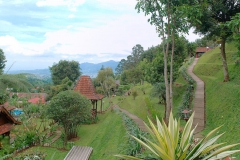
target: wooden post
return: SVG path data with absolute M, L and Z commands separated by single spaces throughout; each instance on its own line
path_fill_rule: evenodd
M 92 104 L 93 108 L 91 109 L 94 109 L 94 105 L 95 101 L 94 100 L 90 100 L 92 101 Z
M 96 104 L 96 116 L 97 114 L 97 100 L 95 100 Z
M 102 98 L 101 100 L 101 114 L 102 112 Z

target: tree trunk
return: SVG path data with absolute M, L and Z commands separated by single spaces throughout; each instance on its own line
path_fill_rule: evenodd
M 166 104 L 166 98 L 163 94 L 162 97 L 162 98 L 164 102 L 165 110 L 164 116 L 165 120 L 165 123 L 167 121 L 166 118 L 167 105 Z
M 170 10 L 169 12 L 170 8 L 169 3 L 168 1 L 168 20 L 167 37 L 167 41 L 168 39 L 166 50 L 164 54 L 164 76 L 166 91 L 166 112 L 165 121 L 168 126 L 168 123 L 170 115 L 171 110 L 170 95 L 170 91 L 168 79 L 168 60 L 169 44 L 169 38 L 171 26 L 170 25 Z
M 171 56 L 170 69 L 170 110 L 172 110 L 173 106 L 173 61 L 175 46 L 175 36 L 174 27 L 172 30 L 171 37 L 172 35 L 172 52 Z M 173 19 L 173 26 L 175 25 L 175 19 Z
M 224 82 L 226 82 L 230 81 L 230 77 L 229 76 L 227 62 L 225 49 L 225 45 L 226 39 L 224 38 L 222 38 L 221 45 L 221 53 L 223 65 L 224 77 Z

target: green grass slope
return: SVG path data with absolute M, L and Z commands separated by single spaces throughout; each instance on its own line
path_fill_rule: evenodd
M 114 155 L 120 153 L 123 146 L 126 141 L 126 130 L 124 125 L 122 119 L 121 115 L 116 113 L 117 112 L 111 112 L 110 110 L 108 111 L 102 115 L 99 114 L 99 121 L 95 124 L 89 125 L 85 125 L 81 126 L 79 132 L 80 138 L 81 139 L 77 141 L 76 140 L 75 145 L 85 146 L 89 146 L 93 148 L 93 152 L 90 158 L 90 160 L 116 160 L 118 159 L 112 155 Z
M 240 65 L 235 65 L 235 57 L 236 49 L 233 44 L 227 44 L 226 47 L 228 67 L 229 67 L 229 71 L 231 82 L 223 82 L 223 71 L 221 58 L 220 51 L 219 47 L 204 54 L 199 60 L 197 64 L 194 69 L 194 73 L 198 76 L 205 82 L 206 104 L 206 115 L 207 121 L 205 130 L 203 132 L 204 134 L 217 127 L 223 125 L 219 133 L 226 132 L 220 140 L 220 141 L 225 142 L 229 144 L 234 143 L 240 143 L 240 118 L 239 120 L 240 114 Z M 237 155 L 238 159 L 240 158 L 240 155 Z
M 118 112 L 109 110 L 102 114 L 98 114 L 99 121 L 95 124 L 87 125 L 80 125 L 78 135 L 80 139 L 74 141 L 74 145 L 83 146 L 88 146 L 93 148 L 93 152 L 90 157 L 90 160 L 115 160 L 119 159 L 113 156 L 116 154 L 118 154 L 124 150 L 124 146 L 127 141 L 126 134 L 126 130 L 123 122 L 122 117 Z M 39 147 L 41 146 L 31 148 L 26 150 L 20 154 L 25 155 L 31 153 L 39 152 L 40 151 L 47 155 L 45 159 L 48 160 L 60 160 L 64 159 L 68 152 L 67 150 L 56 149 L 64 146 L 60 138 L 50 147 Z M 21 156 L 19 154 L 15 156 Z M 69 144 L 68 147 L 69 149 Z
M 157 115 L 161 120 L 164 116 L 164 113 L 165 109 L 164 104 L 159 104 L 159 98 L 157 97 L 152 97 L 151 94 L 152 85 L 146 82 L 145 81 L 144 85 L 137 85 L 132 87 L 131 90 L 133 91 L 137 91 L 138 95 L 135 99 L 135 101 L 132 95 L 128 96 L 123 96 L 123 100 L 122 101 L 117 103 L 120 107 L 126 110 L 135 115 L 136 115 L 143 120 L 148 123 L 147 117 L 151 117 L 153 121 Z M 182 101 L 182 96 L 186 91 L 186 82 L 181 75 L 179 77 L 174 84 L 173 93 L 173 97 L 174 95 L 173 101 L 174 105 L 173 112 L 175 116 L 178 116 L 179 105 Z M 147 98 L 149 100 L 149 104 L 145 103 Z M 145 93 L 144 95 L 143 91 L 144 89 Z M 116 98 L 114 99 L 118 98 L 120 97 L 114 97 Z

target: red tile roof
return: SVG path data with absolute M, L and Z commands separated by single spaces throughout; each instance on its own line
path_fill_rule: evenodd
M 26 98 L 30 99 L 35 98 L 42 98 L 40 97 L 46 98 L 47 94 L 45 93 L 22 93 L 24 92 L 15 93 L 11 92 L 13 93 L 10 93 L 10 97 L 16 94 L 18 97 L 19 98 Z
M 7 123 L 0 126 L 0 135 L 10 131 L 12 128 L 13 124 L 9 123 Z
M 6 111 L 10 111 L 16 109 L 16 107 L 14 106 L 10 106 L 12 107 L 4 107 L 8 110 Z
M 0 112 L 1 116 L 3 116 L 8 119 L 11 123 L 17 124 L 21 124 L 22 123 L 18 121 L 13 117 L 12 116 L 7 110 L 4 106 L 0 106 Z
M 94 87 L 94 86 L 90 77 L 91 76 L 81 76 L 76 85 L 74 89 L 74 90 L 78 92 L 87 98 L 91 100 L 101 100 L 104 96 L 105 95 L 97 94 Z
M 33 104 L 45 104 L 46 102 L 44 98 L 39 98 L 38 97 L 30 99 L 27 101 Z
M 3 105 L 5 108 L 9 106 L 9 102 L 5 102 Z
M 210 50 L 212 50 L 208 47 L 198 47 L 197 46 L 196 51 L 197 53 L 201 52 L 199 53 L 204 53 Z

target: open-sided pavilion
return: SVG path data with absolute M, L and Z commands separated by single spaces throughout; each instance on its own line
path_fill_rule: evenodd
M 97 109 L 98 105 L 97 101 L 100 100 L 101 100 L 101 107 L 100 105 L 101 109 L 100 112 L 102 112 L 102 105 L 103 105 L 102 100 L 104 97 L 104 95 L 98 94 L 97 94 L 94 86 L 90 77 L 91 76 L 89 76 L 84 75 L 80 77 L 74 89 L 74 90 L 78 92 L 82 95 L 86 97 L 87 99 L 91 100 L 93 106 L 92 113 L 95 117 L 97 114 Z

